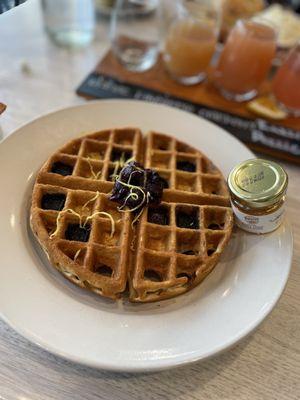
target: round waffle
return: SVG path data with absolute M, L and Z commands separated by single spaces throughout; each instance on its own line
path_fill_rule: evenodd
M 215 267 L 231 235 L 233 220 L 227 188 L 221 173 L 203 153 L 169 136 L 156 132 L 151 132 L 143 139 L 141 131 L 135 128 L 122 128 L 97 132 L 69 142 L 55 153 L 43 166 L 37 176 L 33 191 L 31 210 L 31 228 L 53 265 L 67 278 L 76 284 L 103 296 L 115 299 L 124 296 L 129 296 L 129 300 L 135 302 L 150 302 L 176 296 L 187 291 L 201 282 Z M 114 178 L 128 159 L 134 159 L 146 167 L 157 171 L 166 183 L 161 204 L 157 206 L 149 206 L 144 209 L 138 221 L 133 224 L 134 216 L 130 211 L 119 210 L 118 205 L 109 199 L 114 183 Z

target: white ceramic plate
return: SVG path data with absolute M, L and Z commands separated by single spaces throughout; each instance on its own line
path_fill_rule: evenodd
M 175 299 L 147 305 L 118 304 L 98 297 L 72 285 L 50 267 L 32 237 L 28 228 L 28 213 L 30 196 L 35 174 L 43 162 L 60 146 L 73 137 L 104 128 L 131 125 L 140 127 L 145 131 L 153 129 L 168 133 L 204 151 L 221 169 L 225 176 L 235 164 L 254 155 L 244 145 L 218 127 L 196 116 L 165 106 L 141 102 L 112 100 L 92 102 L 84 105 L 66 109 L 44 116 L 19 129 L 0 144 L 0 178 L 2 189 L 0 200 L 0 311 L 2 318 L 21 334 L 33 342 L 56 354 L 77 362 L 100 368 L 123 371 L 134 371 L 163 369 L 206 358 L 230 347 L 252 331 L 270 312 L 281 295 L 289 274 L 292 252 L 292 237 L 290 229 L 286 222 L 274 233 L 259 237 L 236 230 L 218 266 L 202 284 L 190 292 Z

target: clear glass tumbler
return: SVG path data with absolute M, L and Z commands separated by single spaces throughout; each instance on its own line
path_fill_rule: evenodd
M 257 95 L 259 87 L 266 78 L 269 71 L 276 52 L 276 43 L 277 35 L 275 29 L 268 23 L 260 23 L 249 20 L 238 20 L 234 27 L 230 32 L 219 59 L 214 74 L 214 83 L 224 97 L 238 102 L 249 100 Z
M 129 70 L 139 72 L 149 69 L 156 63 L 158 56 L 162 25 L 160 0 L 117 0 L 112 16 L 110 33 L 113 53 L 122 65 Z
M 76 48 L 84 47 L 90 43 L 94 37 L 95 27 L 95 17 L 94 0 L 42 0 L 42 7 L 45 26 L 46 30 L 53 41 L 58 45 L 67 47 Z
M 218 8 L 219 1 L 209 0 L 174 0 L 174 13 L 173 18 L 170 18 L 170 24 L 166 34 L 164 49 L 164 62 L 166 69 L 172 78 L 181 83 L 187 85 L 197 84 L 205 78 L 208 66 L 215 51 L 220 25 L 220 8 Z
M 272 85 L 273 93 L 280 104 L 282 106 L 294 116 L 300 116 L 300 42 L 291 50 L 286 59 L 276 73 Z

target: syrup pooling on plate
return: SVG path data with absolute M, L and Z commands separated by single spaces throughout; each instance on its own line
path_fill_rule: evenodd
M 185 292 L 200 283 L 216 264 L 231 234 L 232 217 L 227 190 L 221 172 L 199 151 L 167 135 L 151 132 L 144 138 L 137 128 L 123 128 L 97 132 L 69 142 L 54 154 L 40 170 L 34 188 L 31 212 L 32 228 L 42 246 L 47 252 L 53 265 L 74 283 L 105 297 L 116 298 L 126 296 L 129 288 L 129 301 L 148 302 L 173 297 Z

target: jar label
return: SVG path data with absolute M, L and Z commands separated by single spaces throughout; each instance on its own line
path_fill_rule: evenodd
M 257 216 L 248 214 L 243 212 L 239 209 L 232 203 L 231 203 L 233 211 L 235 215 L 235 221 L 237 225 L 242 229 L 249 232 L 253 233 L 262 234 L 267 233 L 273 231 L 279 227 L 282 222 L 284 214 L 284 210 L 285 206 L 284 204 L 274 212 L 267 215 L 261 215 Z

